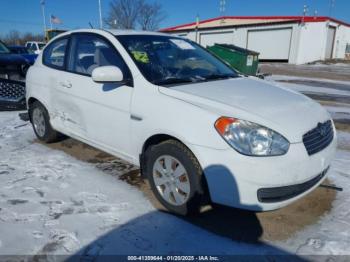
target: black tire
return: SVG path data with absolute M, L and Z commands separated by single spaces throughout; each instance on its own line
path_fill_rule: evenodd
M 38 139 L 46 143 L 50 143 L 55 142 L 59 140 L 59 133 L 53 129 L 50 123 L 50 120 L 49 115 L 46 109 L 40 102 L 37 101 L 30 105 L 29 110 L 30 121 L 31 121 L 34 131 Z M 33 123 L 33 114 L 35 110 L 39 110 L 42 112 L 44 121 L 45 130 L 42 134 L 38 132 L 36 128 L 35 123 Z
M 175 140 L 167 140 L 157 145 L 151 146 L 145 153 L 145 162 L 144 170 L 154 194 L 160 203 L 168 210 L 174 213 L 185 216 L 188 215 L 196 215 L 199 211 L 205 195 L 203 188 L 204 188 L 203 177 L 203 172 L 198 161 L 192 152 L 183 144 Z M 190 192 L 187 201 L 181 205 L 173 205 L 164 199 L 158 190 L 153 177 L 153 168 L 157 159 L 163 156 L 170 156 L 177 159 L 182 164 L 186 171 L 190 185 Z

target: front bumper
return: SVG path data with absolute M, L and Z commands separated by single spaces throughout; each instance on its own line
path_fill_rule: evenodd
M 241 155 L 231 148 L 224 150 L 216 150 L 204 147 L 192 145 L 190 147 L 198 159 L 203 169 L 206 178 L 211 199 L 215 203 L 240 208 L 257 211 L 264 211 L 277 209 L 285 206 L 293 202 L 307 194 L 323 182 L 326 177 L 325 171 L 329 168 L 336 149 L 336 133 L 331 144 L 320 152 L 314 155 L 309 156 L 303 143 L 299 143 L 291 144 L 289 150 L 286 155 L 273 157 L 253 157 Z M 263 200 L 258 192 L 265 192 L 261 189 L 270 189 L 269 193 L 274 192 L 276 198 L 269 201 Z M 280 190 L 285 190 L 285 193 L 277 192 Z
M 0 111 L 17 110 L 23 110 L 26 108 L 25 93 L 25 83 L 21 81 L 12 80 L 0 78 Z
M 308 181 L 301 184 L 280 187 L 266 188 L 262 188 L 258 190 L 257 194 L 259 202 L 264 203 L 274 203 L 283 201 L 294 198 L 295 197 L 307 191 L 313 187 L 320 181 L 324 178 L 327 173 L 329 169 L 329 167 L 326 169 L 314 178 Z

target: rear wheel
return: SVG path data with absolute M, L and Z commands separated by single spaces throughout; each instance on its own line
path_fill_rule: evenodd
M 202 174 L 202 170 L 197 160 L 191 151 L 186 146 L 175 140 L 168 140 L 157 145 L 153 146 L 146 151 L 146 162 L 145 171 L 151 186 L 153 192 L 161 204 L 170 211 L 182 215 L 196 214 L 199 211 L 203 197 Z
M 34 131 L 38 139 L 46 143 L 49 143 L 54 142 L 58 140 L 59 133 L 52 128 L 49 119 L 49 115 L 46 109 L 40 102 L 36 101 L 30 106 L 29 111 L 30 119 L 33 126 Z

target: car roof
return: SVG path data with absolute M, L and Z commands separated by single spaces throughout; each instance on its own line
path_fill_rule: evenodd
M 26 44 L 31 43 L 46 44 L 44 42 L 38 41 L 27 41 Z
M 58 36 L 62 36 L 67 35 L 74 33 L 96 33 L 98 34 L 102 32 L 108 32 L 115 36 L 122 35 L 159 35 L 168 36 L 169 34 L 162 33 L 158 32 L 149 31 L 133 30 L 112 29 L 77 29 L 79 30 L 74 30 L 68 31 L 64 33 L 58 35 Z

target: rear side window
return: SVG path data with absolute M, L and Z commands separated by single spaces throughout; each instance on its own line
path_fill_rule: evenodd
M 72 36 L 70 57 L 68 64 L 68 69 L 70 72 L 91 76 L 93 70 L 98 67 L 105 66 L 116 66 L 120 68 L 126 78 L 130 77 L 129 71 L 126 64 L 120 55 L 114 47 L 107 41 L 103 38 L 97 35 L 91 34 L 79 34 Z
M 48 66 L 51 67 L 59 69 L 64 69 L 65 63 L 65 56 L 67 48 L 68 42 L 68 38 L 63 38 L 65 39 L 61 39 L 57 40 L 49 45 L 44 51 L 43 58 L 43 63 Z

